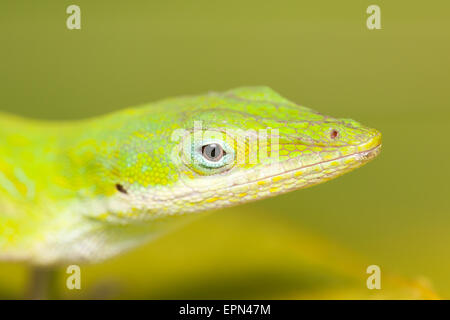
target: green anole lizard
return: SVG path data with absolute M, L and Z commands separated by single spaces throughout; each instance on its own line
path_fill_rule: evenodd
M 196 212 L 228 206 L 268 197 L 321 183 L 361 166 L 379 153 L 381 145 L 381 135 L 377 130 L 366 127 L 353 120 L 332 118 L 293 103 L 266 87 L 237 88 L 227 92 L 169 99 L 87 120 L 68 122 L 46 122 L 29 120 L 5 114 L 0 114 L 0 260 L 26 261 L 38 265 L 50 265 L 68 262 L 93 262 L 110 257 L 147 241 L 162 231 L 168 230 L 170 224 Z

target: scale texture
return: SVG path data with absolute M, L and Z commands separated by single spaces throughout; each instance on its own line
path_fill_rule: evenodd
M 82 121 L 66 122 L 41 122 L 0 113 L 0 259 L 23 261 L 44 265 L 71 262 L 93 262 L 110 257 L 149 240 L 183 221 L 188 221 L 192 213 L 229 206 L 273 196 L 324 182 L 359 167 L 375 157 L 381 149 L 381 135 L 377 130 L 366 127 L 353 120 L 332 118 L 289 101 L 267 87 L 250 87 L 231 90 L 227 92 L 169 99 Z M 201 152 L 208 145 L 219 146 L 223 153 L 218 161 L 210 161 Z

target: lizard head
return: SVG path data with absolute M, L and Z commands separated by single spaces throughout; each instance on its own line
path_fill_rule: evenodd
M 332 118 L 292 102 L 266 87 L 236 89 L 223 93 L 211 93 L 207 95 L 165 100 L 151 107 L 135 109 L 134 114 L 143 125 L 133 125 L 127 140 L 117 152 L 115 169 L 118 173 L 117 195 L 139 216 L 156 216 L 198 211 L 223 207 L 272 196 L 321 183 L 341 175 L 365 164 L 379 153 L 381 145 L 381 135 L 377 130 L 366 127 L 353 120 Z
M 192 216 L 184 213 L 214 209 L 269 197 L 322 183 L 363 165 L 380 153 L 381 134 L 352 120 L 332 118 L 293 103 L 268 88 L 236 88 L 228 92 L 170 99 L 92 119 L 55 126 L 43 131 L 36 130 L 37 140 L 50 141 L 35 155 L 39 160 L 30 164 L 30 169 L 43 168 L 34 194 L 41 196 L 35 207 L 46 214 L 31 214 L 30 218 L 39 217 L 25 225 L 26 239 L 17 255 L 18 259 L 30 259 L 43 265 L 58 261 L 99 260 L 116 254 L 145 241 L 176 224 Z M 38 230 L 34 238 L 29 230 Z M 16 176 L 22 181 L 24 176 Z

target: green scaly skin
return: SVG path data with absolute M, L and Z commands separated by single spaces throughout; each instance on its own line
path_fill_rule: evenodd
M 195 212 L 229 206 L 264 198 L 311 186 L 334 178 L 360 166 L 372 159 L 380 152 L 381 134 L 352 120 L 332 118 L 291 102 L 266 87 L 237 88 L 228 92 L 170 99 L 87 120 L 70 122 L 45 122 L 28 120 L 4 114 L 0 116 L 0 260 L 27 261 L 41 266 L 69 262 L 93 262 L 110 257 L 149 240 Z M 207 162 L 201 154 L 202 144 L 215 143 L 223 146 L 226 156 L 216 163 Z M 257 161 L 237 161 L 237 154 L 251 155 L 258 137 L 254 134 L 268 128 L 270 140 L 265 150 L 257 143 Z M 201 130 L 193 130 L 201 122 Z

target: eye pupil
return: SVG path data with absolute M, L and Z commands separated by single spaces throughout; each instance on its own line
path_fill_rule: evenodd
M 222 148 L 219 144 L 211 143 L 213 144 L 209 144 L 202 147 L 202 154 L 207 160 L 212 161 L 218 161 L 222 158 L 224 154 L 224 150 Z

